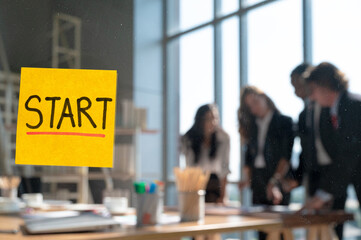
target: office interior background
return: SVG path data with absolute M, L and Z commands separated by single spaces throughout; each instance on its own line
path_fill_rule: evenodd
M 86 1 L 58 0 L 16 1 L 0 0 L 0 29 L 9 69 L 13 73 L 20 73 L 20 67 L 52 67 L 52 40 L 53 18 L 58 14 L 66 14 L 81 19 L 80 69 L 112 69 L 118 71 L 117 100 L 132 99 L 136 107 L 147 108 L 147 128 L 155 131 L 136 135 L 136 178 L 162 180 L 166 182 L 166 204 L 175 204 L 177 200 L 173 169 L 182 159 L 179 155 L 179 138 L 191 127 L 196 109 L 202 104 L 216 102 L 220 110 L 221 124 L 231 137 L 231 156 L 229 182 L 227 189 L 228 199 L 233 202 L 247 201 L 247 193 L 241 195 L 236 184 L 240 180 L 243 161 L 237 119 L 241 87 L 247 84 L 256 85 L 265 91 L 275 102 L 282 113 L 289 115 L 296 121 L 304 105 L 294 94 L 289 75 L 292 69 L 302 62 L 317 64 L 323 61 L 332 62 L 346 73 L 350 81 L 350 91 L 361 94 L 361 74 L 359 67 L 361 52 L 361 34 L 359 30 L 361 2 L 357 0 L 125 0 Z M 359 208 L 351 187 L 347 209 L 355 211 Z M 294 190 L 292 201 L 298 203 L 303 202 L 303 188 Z M 296 167 L 300 146 L 296 139 L 292 162 Z M 121 125 L 119 112 L 117 112 L 117 126 Z

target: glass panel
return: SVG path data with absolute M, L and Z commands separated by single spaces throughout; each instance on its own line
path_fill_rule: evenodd
M 239 191 L 238 184 L 228 184 L 226 188 L 226 192 L 228 196 L 228 198 L 231 202 L 235 203 L 233 202 L 240 202 L 240 196 Z
M 295 1 L 279 1 L 249 12 L 248 17 L 248 47 L 248 64 L 249 84 L 258 86 L 270 96 L 275 102 L 280 111 L 297 119 L 299 114 L 303 107 L 302 101 L 295 96 L 290 81 L 290 73 L 294 67 L 302 62 L 302 43 L 301 0 Z
M 235 16 L 222 22 L 221 26 L 222 36 L 222 124 L 226 132 L 230 135 L 231 141 L 230 166 L 231 173 L 228 177 L 229 180 L 236 181 L 240 179 L 240 142 L 238 130 L 237 115 L 237 110 L 239 106 L 240 83 L 239 70 L 239 17 Z
M 220 16 L 229 14 L 238 10 L 239 8 L 239 0 L 220 0 L 221 2 L 220 10 L 219 8 L 217 11 L 217 15 Z
M 200 30 L 185 35 L 180 38 L 168 43 L 168 97 L 167 95 L 168 106 L 167 110 L 168 134 L 167 145 L 168 153 L 167 157 L 168 161 L 168 179 L 173 179 L 173 170 L 174 166 L 178 166 L 178 142 L 180 135 L 185 133 L 193 124 L 195 112 L 201 105 L 214 102 L 214 73 L 213 60 L 214 56 L 213 49 L 213 27 L 207 27 Z M 180 112 L 178 116 L 175 111 L 179 106 Z
M 168 22 L 168 34 L 174 34 L 180 31 L 183 31 L 196 26 L 212 20 L 214 15 L 213 0 L 168 0 L 168 12 L 167 16 Z
M 312 17 L 314 23 L 313 26 L 313 49 L 314 63 L 317 64 L 323 61 L 327 61 L 334 64 L 346 74 L 350 81 L 350 90 L 361 94 L 361 73 L 359 69 L 359 64 L 361 60 L 361 49 L 360 45 L 361 39 L 361 33 L 358 29 L 358 25 L 361 21 L 361 16 L 359 13 L 361 6 L 361 1 L 357 0 L 349 0 L 345 1 L 337 0 L 320 0 L 316 1 L 312 1 L 313 14 Z M 334 16 L 337 12 L 337 17 Z
M 180 131 L 183 135 L 192 125 L 196 111 L 201 105 L 214 102 L 214 74 L 213 59 L 214 55 L 213 50 L 213 27 L 207 27 L 192 33 L 182 36 L 180 40 L 180 118 Z
M 135 9 L 135 21 L 133 33 L 134 38 L 133 43 L 134 44 L 133 65 L 134 72 L 133 79 L 133 97 L 135 106 L 146 109 L 147 121 L 144 127 L 157 130 L 157 133 L 149 134 L 139 134 L 136 138 L 137 144 L 137 159 L 139 159 L 137 171 L 138 178 L 147 179 L 160 179 L 162 175 L 162 159 L 163 145 L 162 132 L 164 124 L 163 121 L 163 97 L 161 93 L 163 89 L 162 76 L 162 49 L 161 41 L 163 36 L 162 27 L 162 9 L 160 4 L 155 3 L 144 6 L 144 0 L 140 1 L 134 1 Z M 152 20 L 153 24 L 152 31 L 148 31 L 149 27 L 147 23 Z M 148 44 L 155 41 L 159 44 Z M 150 161 L 149 156 L 152 156 L 152 161 Z
M 204 23 L 213 19 L 213 0 L 180 0 L 180 30 L 184 30 L 195 26 Z
M 167 157 L 166 155 L 167 163 L 167 167 L 168 179 L 174 179 L 173 174 L 173 170 L 174 166 L 178 165 L 178 151 L 179 129 L 179 115 L 174 113 L 179 107 L 179 100 L 178 96 L 179 92 L 179 47 L 180 49 L 179 39 L 177 39 L 172 41 L 167 44 L 167 95 L 166 99 L 167 103 L 166 113 L 167 129 L 167 137 L 166 141 Z
M 267 2 L 264 0 L 242 0 L 242 4 L 241 2 L 243 8 L 249 7 L 262 2 Z
M 178 203 L 178 193 L 175 184 L 172 183 L 167 185 L 167 189 L 166 193 L 167 199 L 166 205 L 169 206 L 176 206 Z

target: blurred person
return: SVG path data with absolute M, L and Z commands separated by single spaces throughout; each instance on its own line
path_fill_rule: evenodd
M 246 143 L 246 156 L 243 176 L 245 176 L 239 184 L 240 190 L 249 185 L 253 191 L 252 198 L 253 204 L 268 205 L 288 205 L 290 200 L 290 193 L 282 190 L 281 182 L 288 173 L 289 175 L 290 163 L 294 139 L 292 124 L 292 120 L 289 116 L 282 115 L 276 107 L 273 101 L 263 92 L 259 89 L 253 86 L 247 86 L 242 89 L 240 107 L 238 113 L 240 132 L 242 138 L 242 142 Z M 265 233 L 259 231 L 259 239 L 263 240 L 267 237 Z
M 22 194 L 29 193 L 42 193 L 42 182 L 40 177 L 21 177 L 21 181 L 19 186 L 18 189 L 18 197 L 21 197 Z
M 219 126 L 219 113 L 216 105 L 212 104 L 207 104 L 200 107 L 197 111 L 195 116 L 193 125 L 182 138 L 182 152 L 185 157 L 187 166 L 197 166 L 211 173 L 209 181 L 206 188 L 206 194 L 205 198 L 206 202 L 223 203 L 224 201 L 227 179 L 227 175 L 230 173 L 229 168 L 230 144 L 230 136 Z
M 309 92 L 306 83 L 305 79 L 303 77 L 304 72 L 311 66 L 306 63 L 302 63 L 292 70 L 290 75 L 291 83 L 294 88 L 294 94 L 298 97 L 303 101 L 304 105 L 304 109 L 299 115 L 298 123 L 295 127 L 295 135 L 299 137 L 301 146 L 301 152 L 299 156 L 299 164 L 297 169 L 295 170 L 294 175 L 295 179 L 290 179 L 287 184 L 290 190 L 297 186 L 301 185 L 304 180 L 305 173 L 312 168 L 309 163 L 313 163 L 315 155 L 314 152 L 314 146 L 313 123 L 312 118 L 313 114 L 313 110 L 314 102 L 310 101 L 309 96 Z M 306 191 L 307 195 L 312 195 L 312 191 L 310 185 L 306 184 Z M 313 174 L 309 174 L 307 181 L 312 179 Z
M 324 207 L 328 203 L 332 203 L 332 209 L 344 209 L 347 196 L 347 186 L 351 183 L 354 185 L 359 202 L 361 199 L 361 177 L 360 179 L 361 170 L 361 97 L 351 94 L 348 90 L 348 80 L 343 72 L 331 63 L 323 62 L 314 68 L 306 79 L 311 88 L 311 98 L 324 107 L 328 108 L 327 115 L 328 121 L 322 127 L 328 130 L 325 134 L 321 135 L 325 148 L 331 157 L 332 162 L 321 170 L 320 185 L 315 195 L 310 201 L 306 203 L 306 208 L 317 209 Z M 336 226 L 336 232 L 339 238 L 342 239 L 343 225 Z
M 22 194 L 33 193 L 42 193 L 42 181 L 40 177 L 36 176 L 38 172 L 41 172 L 42 168 L 38 166 L 24 165 L 17 165 L 15 169 L 13 170 L 17 173 L 15 174 L 21 176 L 21 181 L 18 187 L 18 197 L 22 197 Z
M 290 189 L 302 184 L 303 180 L 305 183 L 307 197 L 313 196 L 318 188 L 320 180 L 320 168 L 321 168 L 331 163 L 330 157 L 321 140 L 321 136 L 324 132 L 324 128 L 320 127 L 327 123 L 328 119 L 324 113 L 330 110 L 326 109 L 322 109 L 321 106 L 310 99 L 310 90 L 303 75 L 312 68 L 309 64 L 304 63 L 297 66 L 291 73 L 291 83 L 295 90 L 295 95 L 303 100 L 304 104 L 304 110 L 300 113 L 296 133 L 300 139 L 300 141 L 302 150 L 299 157 L 299 165 L 295 173 L 295 181 L 289 181 L 288 185 Z

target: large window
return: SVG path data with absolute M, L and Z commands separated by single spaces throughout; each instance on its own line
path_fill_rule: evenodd
M 237 118 L 237 110 L 239 106 L 239 94 L 240 90 L 239 75 L 239 17 L 235 16 L 222 22 L 221 26 L 222 36 L 222 63 L 222 104 L 222 123 L 223 127 L 230 136 L 231 138 L 231 157 L 230 169 L 232 169 L 229 179 L 235 181 L 239 179 L 240 175 L 239 171 L 236 169 L 240 169 L 239 162 L 240 155 L 239 146 L 240 145 L 239 138 Z
M 237 109 L 239 108 L 240 78 L 239 63 L 240 65 L 239 56 L 239 18 L 237 15 L 226 20 L 221 23 L 221 69 L 222 90 L 221 94 L 222 98 L 222 103 L 221 107 L 222 111 L 222 125 L 225 130 L 230 136 L 231 146 L 230 159 L 230 163 L 229 167 L 231 172 L 228 176 L 228 181 L 238 181 L 240 178 L 240 139 L 238 130 L 237 115 Z M 231 200 L 239 200 L 238 184 L 233 184 L 228 186 L 227 190 L 228 198 Z

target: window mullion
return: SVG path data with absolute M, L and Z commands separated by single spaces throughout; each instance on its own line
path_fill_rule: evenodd
M 219 110 L 220 121 L 222 122 L 222 35 L 221 22 L 215 22 L 214 27 L 214 81 L 214 90 L 215 102 L 218 106 Z M 218 18 L 217 17 L 217 13 L 221 11 L 221 0 L 214 0 L 214 19 Z

